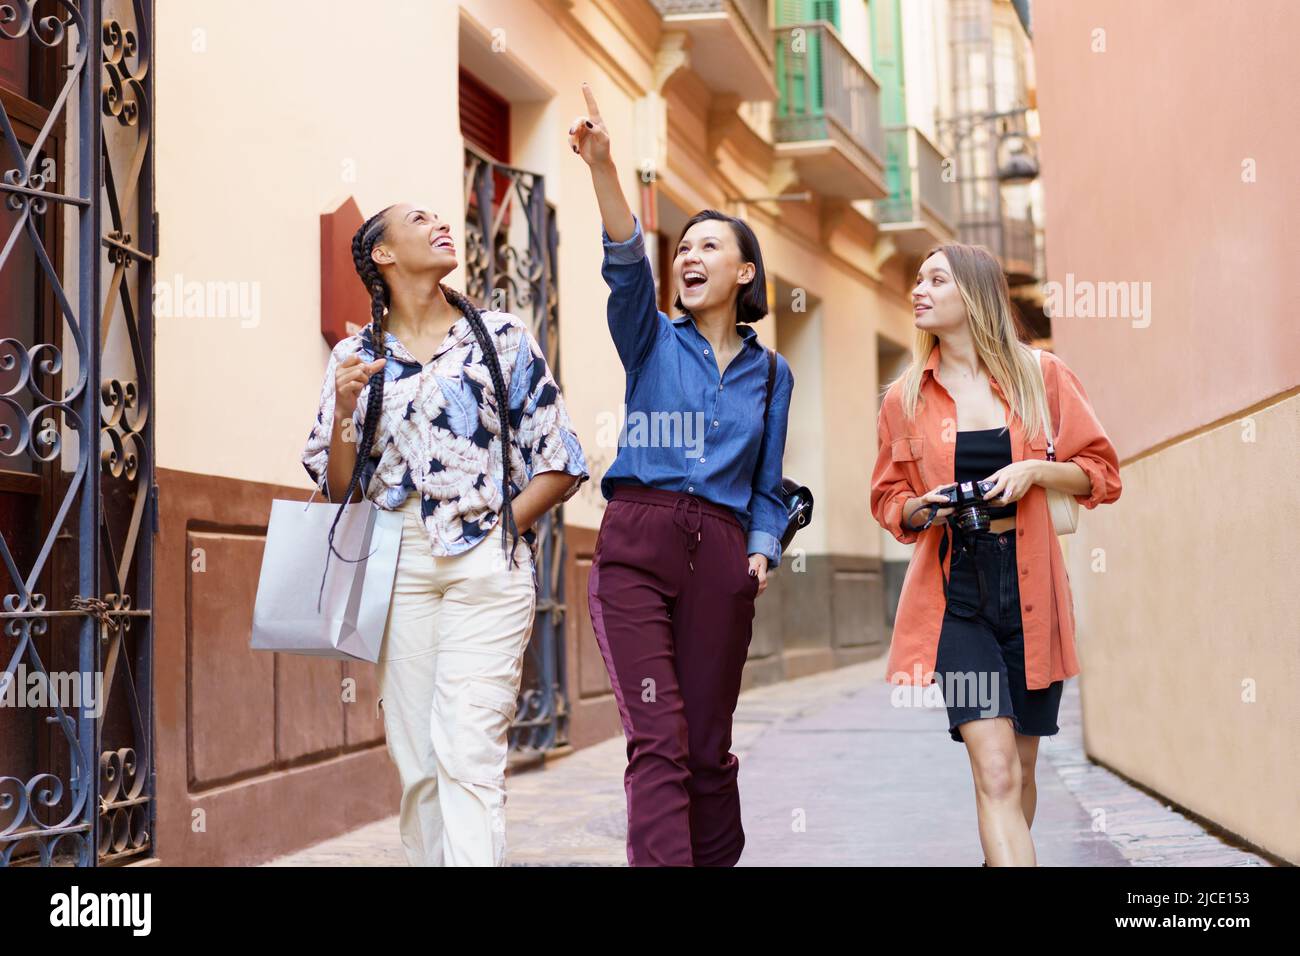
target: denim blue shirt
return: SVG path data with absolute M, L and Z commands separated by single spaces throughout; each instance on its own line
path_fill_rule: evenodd
M 610 289 L 606 315 L 612 338 L 627 374 L 625 390 L 626 421 L 621 431 L 617 456 L 601 481 L 602 495 L 609 500 L 617 483 L 633 483 L 697 496 L 733 511 L 747 533 L 747 554 L 766 554 L 771 568 L 780 565 L 780 540 L 789 519 L 780 491 L 788 414 L 794 381 L 789 365 L 779 354 L 765 436 L 763 418 L 768 376 L 768 356 L 751 324 L 736 326 L 744 345 L 721 375 L 711 346 L 689 315 L 671 319 L 657 309 L 654 283 L 639 219 L 633 237 L 616 244 L 605 232 L 602 274 Z

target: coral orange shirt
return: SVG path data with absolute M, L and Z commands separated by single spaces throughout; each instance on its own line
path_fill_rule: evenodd
M 952 555 L 951 538 L 941 567 L 938 547 L 945 534 L 945 524 L 937 521 L 920 533 L 904 530 L 900 523 L 904 502 L 937 486 L 953 483 L 957 411 L 954 400 L 935 375 L 941 348 L 936 342 L 922 374 L 916 418 L 908 421 L 902 407 L 901 380 L 890 387 L 882 402 L 878 420 L 878 452 L 873 470 L 870 500 L 873 517 L 902 543 L 916 542 L 900 595 L 887 666 L 889 681 L 901 684 L 931 684 L 945 607 L 942 577 L 948 574 Z M 1072 595 L 1061 548 L 1052 525 L 1045 488 L 1035 484 L 1016 504 L 1016 550 L 1023 629 L 1027 688 L 1036 690 L 1078 674 Z M 1085 509 L 1117 500 L 1122 488 L 1116 452 L 1095 414 L 1079 379 L 1060 358 L 1044 350 L 1040 358 L 1053 425 L 1056 461 L 1079 464 L 1091 483 L 1090 493 L 1074 496 Z M 990 384 L 1004 406 L 1011 439 L 1012 461 L 1046 459 L 1047 443 L 1045 433 L 1026 445 L 1020 419 L 1012 414 L 998 382 Z

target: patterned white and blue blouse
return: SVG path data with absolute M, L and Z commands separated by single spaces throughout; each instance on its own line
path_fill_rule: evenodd
M 422 516 L 435 557 L 465 553 L 497 528 L 502 506 L 499 407 L 489 371 L 468 320 L 462 317 L 453 324 L 434 357 L 422 364 L 392 333 L 386 333 L 383 404 L 373 446 L 359 479 L 365 497 L 386 510 L 398 509 L 412 492 L 422 495 Z M 511 434 L 511 493 L 513 498 L 538 472 L 557 471 L 581 477 L 565 497 L 571 497 L 590 474 L 560 391 L 535 338 L 523 322 L 507 312 L 482 312 L 483 323 L 495 340 L 503 378 L 507 384 Z M 355 353 L 365 361 L 375 360 L 369 324 L 358 333 L 339 341 L 332 350 L 321 389 L 318 412 L 301 459 L 313 482 L 328 496 L 327 465 L 334 415 L 337 365 Z M 368 384 L 360 392 L 352 423 L 355 440 L 360 438 L 371 390 Z M 532 547 L 536 538 L 530 530 L 525 536 Z

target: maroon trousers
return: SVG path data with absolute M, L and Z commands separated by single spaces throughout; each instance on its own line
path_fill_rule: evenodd
M 738 759 L 730 753 L 732 722 L 751 636 L 758 579 L 748 574 L 745 533 L 731 511 L 691 495 L 620 484 L 604 512 L 590 572 L 588 598 L 595 633 L 612 683 L 627 741 L 628 860 L 630 865 L 730 866 L 737 863 L 744 845 L 737 781 Z

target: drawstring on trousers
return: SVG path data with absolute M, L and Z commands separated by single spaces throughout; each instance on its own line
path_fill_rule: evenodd
M 700 501 L 694 498 L 679 498 L 674 504 L 674 525 L 684 532 L 686 546 L 688 553 L 688 567 L 694 572 L 692 553 L 701 539 L 702 516 L 703 512 Z M 695 519 L 693 528 L 689 522 L 693 506 Z

